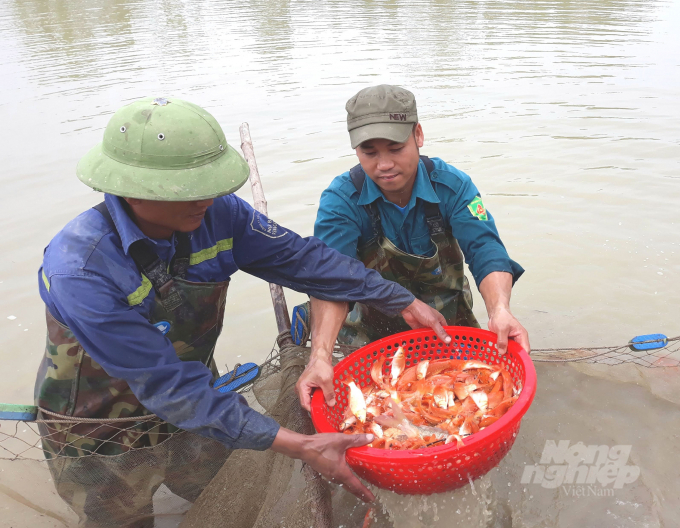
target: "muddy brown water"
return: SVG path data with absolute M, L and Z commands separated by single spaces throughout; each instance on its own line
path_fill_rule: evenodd
M 356 163 L 344 126 L 344 102 L 361 87 L 384 82 L 403 85 L 415 92 L 426 139 L 423 154 L 440 157 L 471 175 L 495 217 L 509 253 L 528 270 L 514 288 L 512 309 L 529 330 L 534 348 L 622 344 L 635 335 L 656 332 L 679 335 L 680 277 L 680 119 L 680 46 L 676 30 L 680 17 L 680 2 L 655 0 L 542 1 L 348 0 L 224 0 L 88 1 L 6 0 L 0 3 L 0 183 L 0 337 L 3 371 L 0 402 L 30 403 L 36 369 L 44 346 L 44 309 L 36 289 L 42 249 L 66 222 L 101 198 L 76 180 L 77 159 L 99 140 L 109 116 L 123 103 L 148 95 L 184 97 L 207 108 L 221 123 L 230 142 L 238 148 L 238 125 L 249 121 L 271 216 L 285 226 L 310 236 L 320 194 L 333 177 Z M 467 525 L 489 521 L 501 526 L 672 526 L 680 489 L 674 468 L 678 461 L 678 373 L 673 369 L 652 372 L 630 367 L 596 369 L 549 365 L 539 367 L 539 393 L 512 452 L 490 479 L 487 512 Z M 547 439 L 631 448 L 629 464 L 640 467 L 640 478 L 607 496 L 554 489 L 520 482 L 524 466 L 539 463 Z M 262 360 L 271 348 L 276 333 L 267 285 L 238 272 L 230 289 L 225 328 L 216 356 L 219 364 Z M 0 465 L 0 526 L 63 526 L 74 521 L 39 469 Z M 394 526 L 436 525 L 431 504 L 384 496 L 385 518 L 400 508 L 417 513 L 397 517 Z M 437 516 L 452 523 L 459 517 L 446 513 L 443 497 Z M 341 503 L 338 518 L 349 518 L 354 507 Z M 481 509 L 482 482 L 470 500 Z M 475 311 L 481 321 L 487 320 L 478 294 Z M 305 297 L 287 291 L 290 306 Z M 250 201 L 248 188 L 237 193 Z M 170 514 L 159 522 L 173 524 Z

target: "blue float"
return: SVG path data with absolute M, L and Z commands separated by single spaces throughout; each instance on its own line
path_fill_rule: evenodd
M 29 421 L 35 421 L 37 416 L 38 409 L 36 406 L 0 403 L 0 420 Z
M 630 349 L 636 351 L 643 351 L 663 348 L 667 346 L 668 340 L 667 336 L 662 334 L 649 334 L 647 335 L 643 335 L 637 336 L 630 340 L 629 345 Z

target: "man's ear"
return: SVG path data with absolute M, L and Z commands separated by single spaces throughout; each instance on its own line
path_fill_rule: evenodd
M 413 134 L 418 148 L 422 148 L 424 144 L 424 133 L 422 127 L 420 123 L 417 123 L 414 128 Z
M 140 199 L 124 197 L 123 199 L 130 205 L 133 206 L 137 206 L 141 204 L 142 202 L 142 200 Z

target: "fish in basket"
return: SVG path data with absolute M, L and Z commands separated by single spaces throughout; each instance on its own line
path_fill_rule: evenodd
M 483 475 L 496 466 L 511 448 L 519 430 L 520 420 L 531 404 L 536 390 L 536 373 L 529 356 L 515 341 L 509 341 L 506 355 L 500 355 L 495 345 L 496 335 L 484 330 L 465 327 L 445 327 L 452 340 L 448 345 L 427 328 L 394 335 L 364 346 L 337 364 L 334 369 L 335 406 L 329 408 L 319 390 L 312 397 L 312 420 L 318 432 L 371 433 L 376 437 L 369 446 L 347 450 L 347 462 L 358 475 L 374 485 L 405 494 L 428 494 L 456 489 Z
M 368 446 L 377 448 L 398 449 L 411 449 L 428 447 L 442 442 L 447 444 L 455 440 L 459 446 L 465 445 L 461 439 L 482 430 L 502 417 L 517 400 L 521 390 L 514 386 L 510 374 L 501 367 L 493 367 L 479 361 L 448 359 L 431 361 L 425 360 L 405 369 L 406 358 L 403 347 L 398 347 L 391 363 L 389 380 L 382 374 L 386 357 L 382 356 L 372 364 L 370 375 L 375 385 L 366 385 L 361 390 L 350 376 L 343 381 L 349 388 L 349 403 L 339 430 L 347 434 L 372 433 L 377 438 Z

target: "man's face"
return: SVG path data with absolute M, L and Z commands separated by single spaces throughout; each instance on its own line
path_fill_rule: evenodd
M 423 146 L 424 137 L 421 125 L 417 123 L 413 132 L 405 142 L 397 143 L 387 139 L 376 138 L 363 142 L 355 149 L 362 167 L 368 176 L 384 191 L 388 193 L 396 193 L 411 189 L 416 175 L 419 162 L 419 148 Z
M 170 237 L 173 231 L 190 232 L 199 227 L 209 207 L 213 204 L 213 199 L 194 201 L 171 202 L 165 201 L 157 201 L 126 198 L 132 209 L 137 223 L 144 233 L 153 238 L 166 238 L 166 232 Z M 149 230 L 152 234 L 147 233 Z

